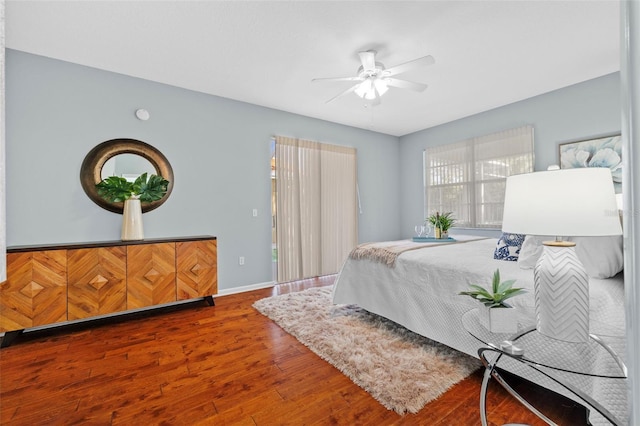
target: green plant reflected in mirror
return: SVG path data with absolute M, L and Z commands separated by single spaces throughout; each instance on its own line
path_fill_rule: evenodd
M 93 148 L 86 156 L 81 167 L 80 178 L 83 189 L 90 199 L 100 206 L 110 211 L 122 214 L 124 202 L 108 201 L 99 195 L 96 185 L 107 177 L 116 175 L 128 179 L 134 180 L 139 176 L 145 173 L 158 175 L 168 182 L 165 195 L 158 200 L 142 203 L 142 213 L 153 210 L 161 205 L 168 199 L 173 187 L 174 176 L 170 163 L 162 153 L 152 146 L 144 142 L 133 139 L 113 139 L 102 143 Z

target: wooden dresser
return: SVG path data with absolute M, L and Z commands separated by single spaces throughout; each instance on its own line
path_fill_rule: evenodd
M 212 236 L 199 236 L 135 241 L 113 241 L 56 245 L 7 247 L 7 280 L 0 285 L 0 332 L 5 332 L 1 347 L 8 346 L 14 338 L 27 328 L 79 320 L 184 300 L 203 298 L 213 306 L 213 295 L 217 294 L 217 238 Z

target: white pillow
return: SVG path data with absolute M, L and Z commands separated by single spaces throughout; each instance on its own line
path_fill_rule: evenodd
M 579 258 L 584 265 L 589 276 L 595 278 L 609 278 L 614 276 L 623 270 L 623 239 L 621 235 L 616 236 L 580 237 L 569 237 L 568 240 L 576 243 L 576 252 Z
M 576 254 L 585 267 L 588 275 L 593 278 L 609 278 L 614 276 L 618 273 L 623 270 L 623 243 L 622 236 L 602 236 L 600 237 L 569 237 L 566 241 L 571 241 L 576 243 Z M 554 237 L 546 236 L 539 236 L 527 235 L 521 248 L 518 260 L 518 266 L 523 269 L 532 269 L 535 265 L 543 250 L 542 241 L 554 240 Z
M 545 237 L 541 236 L 527 235 L 520 250 L 518 260 L 518 266 L 523 269 L 533 269 L 543 250 L 542 242 L 551 239 L 555 239 L 552 237 Z

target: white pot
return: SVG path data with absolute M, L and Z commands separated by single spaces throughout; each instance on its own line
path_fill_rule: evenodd
M 132 197 L 124 201 L 124 206 L 122 227 L 121 238 L 123 241 L 142 240 L 144 239 L 142 218 L 141 203 L 138 197 Z
M 515 333 L 517 330 L 517 311 L 513 308 L 489 308 L 482 304 L 479 310 L 479 322 L 492 333 Z

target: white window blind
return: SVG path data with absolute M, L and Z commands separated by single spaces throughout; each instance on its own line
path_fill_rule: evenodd
M 277 136 L 275 154 L 276 196 L 276 243 L 278 256 L 278 281 L 282 282 L 334 273 L 338 272 L 349 253 L 357 244 L 356 150 L 352 148 Z
M 506 178 L 511 175 L 532 172 L 534 163 L 533 140 L 533 126 L 524 126 L 449 144 L 427 148 L 424 157 L 425 183 L 425 211 L 427 215 L 437 212 L 453 212 L 457 227 L 501 228 Z

